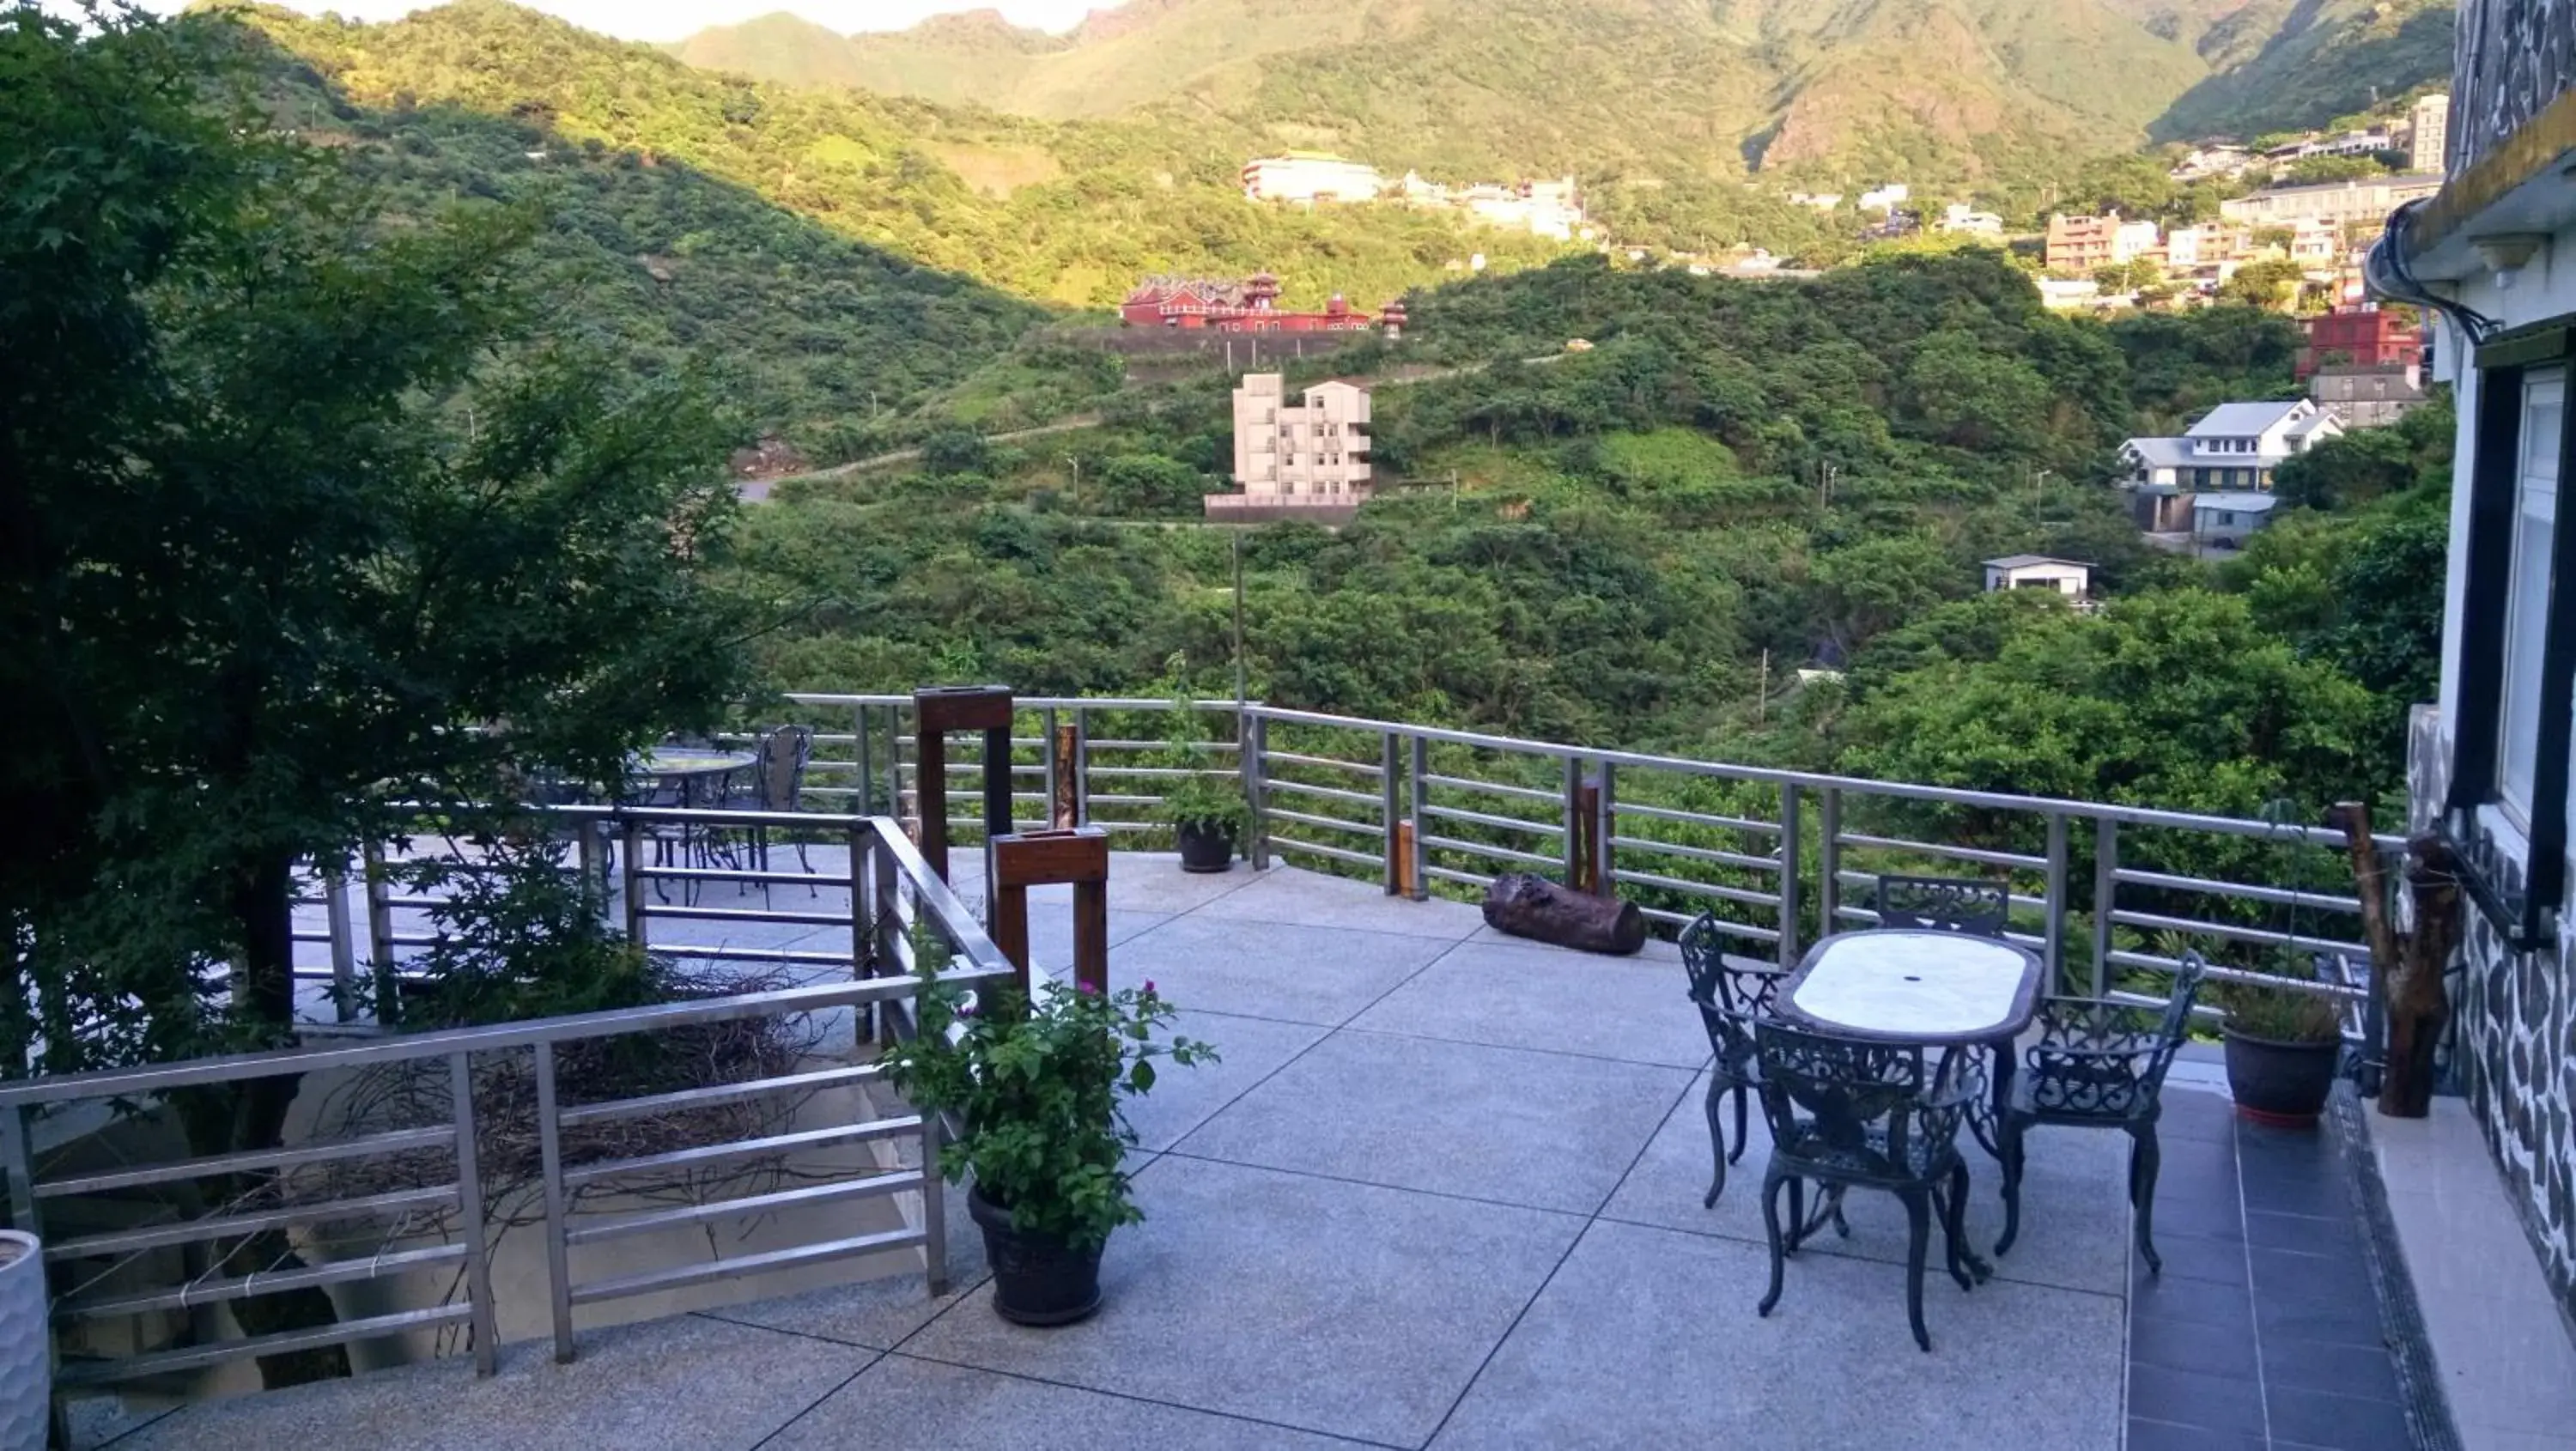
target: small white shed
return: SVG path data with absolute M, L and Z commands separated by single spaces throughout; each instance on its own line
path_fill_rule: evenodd
M 2090 596 L 2091 564 L 2033 555 L 2014 555 L 1984 561 L 1986 591 L 2031 588 L 2053 589 L 2071 599 L 2080 600 Z

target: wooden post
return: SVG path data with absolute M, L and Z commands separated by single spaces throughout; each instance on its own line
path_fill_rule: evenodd
M 1051 776 L 1054 788 L 1049 821 L 1051 829 L 1070 829 L 1080 824 L 1077 785 L 1079 777 L 1078 727 L 1070 722 L 1056 726 L 1050 748 L 1054 764 Z
M 1414 869 L 1415 855 L 1415 826 L 1411 820 L 1398 820 L 1394 832 L 1396 877 L 1399 895 L 1419 899 L 1420 884 Z
M 2449 849 L 2436 832 L 2409 839 L 2406 877 L 2414 908 L 2413 931 L 2400 935 L 2388 915 L 2385 871 L 2372 837 L 2367 804 L 2345 801 L 2328 810 L 2327 825 L 2345 834 L 2372 963 L 2372 988 L 2384 1005 L 2385 1061 L 2378 1108 L 2392 1118 L 2428 1116 L 2434 1081 L 2434 1054 L 2448 1013 L 2443 974 L 2460 934 L 2458 886 Z
M 915 690 L 916 788 L 921 823 L 919 845 L 926 862 L 944 882 L 950 879 L 945 735 L 951 731 L 980 730 L 986 733 L 986 791 L 988 828 L 992 823 L 994 735 L 1000 736 L 1002 827 L 1006 832 L 1009 822 L 1008 736 L 1012 712 L 1012 694 L 1007 686 L 988 686 L 926 687 Z
M 1073 981 L 1097 993 L 1109 990 L 1105 883 L 1108 875 L 1108 844 L 1105 829 L 1088 826 L 1062 830 L 1006 834 L 993 839 L 988 935 L 1017 969 L 1017 981 L 1024 1000 L 1030 985 L 1029 926 L 1027 892 L 1032 885 L 1073 884 Z
M 1568 885 L 1575 891 L 1593 895 L 1607 895 L 1600 873 L 1601 852 L 1598 837 L 1600 788 L 1597 779 L 1588 778 L 1579 782 L 1574 791 L 1574 810 L 1569 820 L 1574 842 L 1571 858 L 1573 869 Z

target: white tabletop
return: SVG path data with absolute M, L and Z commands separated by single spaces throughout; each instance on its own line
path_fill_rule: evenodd
M 1958 1037 L 2010 1029 L 2028 995 L 2034 959 L 2008 944 L 1963 934 L 1927 931 L 1874 931 L 1843 935 L 1819 944 L 1790 997 L 1796 1014 L 1820 1025 L 1891 1036 Z

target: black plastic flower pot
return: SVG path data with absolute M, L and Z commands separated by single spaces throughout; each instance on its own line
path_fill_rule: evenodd
M 2253 1037 L 2230 1030 L 2225 1033 L 2225 1063 L 2231 1092 L 2241 1114 L 2256 1121 L 2286 1126 L 2311 1126 L 2317 1121 L 2331 1093 L 2342 1046 L 2337 1041 L 2282 1041 Z
M 1009 1211 L 991 1203 L 978 1190 L 969 1190 L 969 1213 L 983 1234 L 994 1283 L 994 1309 L 1003 1319 L 1029 1326 L 1059 1326 L 1082 1320 L 1097 1310 L 1101 1299 L 1098 1274 L 1103 1246 L 1079 1248 L 1049 1237 L 1025 1234 L 1013 1227 Z
M 1230 870 L 1235 855 L 1235 835 L 1231 826 L 1225 823 L 1183 822 L 1176 827 L 1177 844 L 1183 871 L 1199 873 L 1218 873 Z

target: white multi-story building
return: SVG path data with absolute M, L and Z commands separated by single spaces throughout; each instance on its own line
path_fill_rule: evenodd
M 2415 172 L 2439 175 L 2444 171 L 2450 101 L 2448 93 L 2435 93 L 2421 98 L 2412 105 L 2409 141 L 2409 169 Z
M 1233 393 L 1234 477 L 1242 492 L 1207 497 L 1209 516 L 1278 517 L 1277 513 L 1300 509 L 1352 510 L 1370 495 L 1369 437 L 1370 405 L 1368 390 L 1345 381 L 1327 381 L 1306 389 L 1301 403 L 1287 399 L 1282 374 L 1247 374 Z
M 2434 195 L 2443 180 L 2438 174 L 2410 174 L 2332 183 L 2276 188 L 2220 202 L 2222 218 L 2252 226 L 2290 226 L 2303 219 L 2341 224 L 2360 221 L 2378 222 L 2404 202 Z
M 1910 200 L 1910 186 L 1902 183 L 1888 183 L 1878 188 L 1861 193 L 1857 199 L 1857 206 L 1862 210 L 1889 211 Z
M 2341 425 L 2315 402 L 2304 398 L 2290 401 L 2226 403 L 2211 410 L 2178 437 L 2139 437 L 2126 440 L 2119 454 L 2128 471 L 2121 484 L 2133 493 L 2138 524 L 2153 533 L 2192 528 L 2193 494 L 2214 491 L 2269 493 L 2276 466 L 2343 432 Z
M 1373 166 L 1324 153 L 1290 152 L 1281 156 L 1255 159 L 1244 164 L 1241 174 L 1245 195 L 1252 200 L 1308 202 L 1324 201 L 1353 202 L 1376 201 L 1385 183 Z

